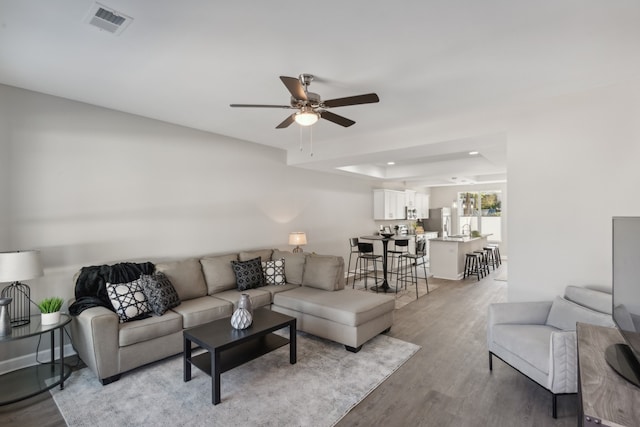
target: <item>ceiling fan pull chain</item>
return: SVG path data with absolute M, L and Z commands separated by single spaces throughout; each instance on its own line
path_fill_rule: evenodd
M 299 148 L 302 153 L 303 149 L 303 128 L 302 126 L 298 126 L 299 128 L 299 144 L 300 144 Z
M 310 156 L 313 157 L 313 126 L 311 126 L 310 128 L 309 126 L 310 136 Z

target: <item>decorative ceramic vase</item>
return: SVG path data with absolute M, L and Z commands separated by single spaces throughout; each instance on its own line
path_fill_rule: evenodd
M 59 323 L 60 319 L 60 311 L 52 313 L 41 313 L 41 324 L 44 325 L 50 325 Z
M 9 315 L 8 306 L 11 302 L 13 298 L 0 298 L 0 336 L 11 336 L 11 323 Z
M 253 310 L 249 294 L 243 293 L 240 297 L 237 308 L 243 308 L 250 312 L 253 316 Z
M 247 310 L 243 308 L 236 309 L 231 318 L 231 324 L 233 328 L 238 329 L 244 329 L 248 328 L 251 324 L 253 319 L 252 318 L 252 314 Z

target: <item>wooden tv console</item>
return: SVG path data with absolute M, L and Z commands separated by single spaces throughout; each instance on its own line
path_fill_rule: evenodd
M 640 389 L 621 377 L 609 366 L 605 360 L 604 354 L 607 347 L 612 344 L 625 342 L 617 329 L 602 327 L 578 322 L 577 327 L 578 374 L 578 394 L 579 414 L 578 425 L 586 427 L 597 426 L 640 426 Z

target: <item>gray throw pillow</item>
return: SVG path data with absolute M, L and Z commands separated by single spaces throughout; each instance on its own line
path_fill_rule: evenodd
M 260 287 L 265 285 L 264 277 L 261 262 L 261 258 L 258 257 L 247 261 L 231 261 L 231 262 L 236 278 L 237 289 L 240 291 Z
M 547 325 L 555 327 L 562 330 L 567 330 L 571 331 L 576 329 L 576 322 L 587 323 L 601 326 L 614 327 L 613 321 L 610 315 L 598 312 L 569 301 L 560 297 L 556 297 L 552 304 L 546 323 Z
M 152 275 L 141 275 L 140 280 L 143 292 L 147 299 L 153 313 L 159 316 L 163 315 L 168 310 L 178 306 L 181 302 L 177 292 L 170 281 L 163 272 L 158 272 Z

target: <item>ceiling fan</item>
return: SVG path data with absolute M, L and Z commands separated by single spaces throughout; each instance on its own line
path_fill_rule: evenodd
M 310 126 L 317 122 L 319 118 L 324 119 L 345 127 L 355 124 L 355 121 L 328 111 L 331 108 L 379 102 L 378 94 L 372 93 L 328 100 L 323 101 L 317 93 L 309 92 L 308 87 L 315 76 L 308 74 L 301 74 L 298 78 L 283 76 L 279 77 L 291 94 L 290 105 L 241 104 L 230 104 L 231 107 L 272 108 L 297 109 L 298 111 L 288 117 L 275 128 L 277 129 L 288 128 L 294 121 L 303 126 Z

